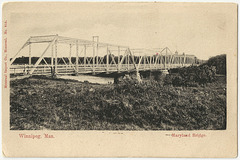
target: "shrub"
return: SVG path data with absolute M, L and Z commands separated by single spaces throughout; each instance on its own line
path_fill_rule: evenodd
M 164 81 L 164 84 L 171 84 L 175 86 L 198 86 L 198 84 L 204 84 L 213 82 L 215 79 L 216 70 L 214 66 L 208 67 L 210 66 L 204 65 L 200 66 L 193 66 L 181 68 L 179 69 L 177 74 L 173 74 L 167 75 Z
M 210 67 L 215 66 L 216 70 L 217 75 L 218 74 L 221 74 L 226 75 L 226 54 L 221 54 L 223 55 L 217 55 L 219 56 L 212 57 L 204 64 L 202 65 L 206 65 Z
M 221 55 L 210 58 L 207 62 L 204 63 L 199 66 L 193 66 L 180 68 L 176 68 L 171 70 L 170 73 L 174 73 L 167 76 L 164 81 L 164 84 L 171 84 L 175 86 L 196 86 L 208 83 L 214 82 L 216 78 L 215 75 L 218 74 L 222 74 L 226 75 L 226 55 L 224 54 L 225 55 Z

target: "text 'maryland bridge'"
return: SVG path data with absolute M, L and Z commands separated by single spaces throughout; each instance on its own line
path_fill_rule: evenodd
M 45 36 L 36 36 L 30 37 L 10 61 L 11 66 L 10 71 L 11 74 L 15 74 L 22 73 L 31 75 L 38 74 L 52 74 L 56 75 L 65 74 L 91 73 L 95 74 L 102 73 L 125 72 L 155 70 L 164 70 L 191 65 L 196 63 L 196 57 L 192 55 L 172 53 L 168 47 L 160 49 L 131 49 L 127 46 L 123 46 L 99 42 L 98 36 L 94 36 L 92 41 L 80 39 L 59 36 L 57 35 L 47 35 Z M 41 53 L 35 57 L 32 56 L 35 51 L 31 48 L 34 45 L 44 44 L 43 43 L 47 44 Z M 20 64 L 17 57 L 21 56 L 23 49 L 28 46 L 28 55 L 27 60 Z M 62 50 L 67 50 L 63 52 L 65 56 L 57 54 Z M 62 49 L 60 49 L 60 44 Z

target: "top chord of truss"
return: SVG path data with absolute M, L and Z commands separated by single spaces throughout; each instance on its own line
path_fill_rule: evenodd
M 100 47 L 116 47 L 125 48 L 129 48 L 128 46 L 124 46 L 120 45 L 106 43 L 98 42 L 87 40 L 80 39 L 76 38 L 65 37 L 56 35 L 46 35 L 44 36 L 31 36 L 28 41 L 28 43 L 48 43 L 54 41 L 52 40 L 56 40 L 56 42 L 61 43 L 76 45 L 82 45 L 91 46 L 97 44 L 99 48 Z

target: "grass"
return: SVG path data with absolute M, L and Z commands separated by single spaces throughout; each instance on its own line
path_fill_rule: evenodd
M 44 77 L 33 77 L 29 78 L 11 81 L 10 115 L 10 122 L 11 130 L 40 130 L 44 129 L 55 130 L 219 130 L 226 129 L 226 77 L 217 77 L 217 81 L 194 87 L 164 85 L 163 83 L 152 80 L 146 80 L 139 84 L 133 81 L 123 81 L 118 84 L 101 85 L 64 80 L 43 78 Z

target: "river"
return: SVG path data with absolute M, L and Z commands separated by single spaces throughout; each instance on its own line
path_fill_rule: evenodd
M 58 78 L 66 79 L 70 79 L 77 80 L 81 82 L 88 81 L 89 83 L 93 83 L 104 84 L 114 83 L 114 78 L 106 77 L 100 77 L 88 75 L 81 75 L 75 76 L 71 76 L 63 75 L 65 76 L 61 76 Z

